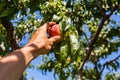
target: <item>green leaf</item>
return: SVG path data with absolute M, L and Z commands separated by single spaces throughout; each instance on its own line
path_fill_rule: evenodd
M 62 38 L 63 38 L 61 42 L 55 44 L 53 49 L 55 54 L 56 59 L 61 62 L 63 66 L 66 66 L 65 62 L 66 63 L 68 64 L 66 61 L 68 57 L 70 57 L 74 58 L 74 56 L 77 52 L 80 46 L 78 38 L 78 33 L 75 27 L 70 25 L 67 21 L 69 20 L 67 18 L 63 18 L 62 21 L 59 22 L 61 32 L 62 36 Z
M 0 11 L 1 11 L 3 7 L 3 3 L 0 3 Z
M 12 8 L 8 8 L 8 6 L 2 14 L 0 14 L 0 17 L 5 17 L 9 15 L 13 12 L 13 9 Z

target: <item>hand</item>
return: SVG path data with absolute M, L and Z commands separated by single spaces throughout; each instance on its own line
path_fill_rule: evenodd
M 52 47 L 54 42 L 58 42 L 60 40 L 60 36 L 55 36 L 48 38 L 47 35 L 47 29 L 50 29 L 48 28 L 56 24 L 55 22 L 48 22 L 43 25 L 35 32 L 30 40 L 30 41 L 27 45 L 27 46 L 31 46 L 32 48 L 32 52 L 38 55 L 40 54 L 44 54 L 49 52 L 51 50 L 51 46 Z
M 4 57 L 0 59 L 0 80 L 19 80 L 20 77 L 27 66 L 32 60 L 40 54 L 44 54 L 50 51 L 51 47 L 52 47 L 53 43 L 59 41 L 61 39 L 60 36 L 55 36 L 48 38 L 46 34 L 47 34 L 47 29 L 50 29 L 48 28 L 56 24 L 55 22 L 49 22 L 47 23 L 46 23 L 43 25 L 35 32 L 30 40 L 30 42 L 28 44 L 21 48 L 13 51 L 11 53 Z M 7 75 L 8 74 L 10 75 Z M 15 75 L 17 76 L 14 76 Z

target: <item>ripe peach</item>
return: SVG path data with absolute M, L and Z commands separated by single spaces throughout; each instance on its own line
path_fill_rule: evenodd
M 59 25 L 57 24 L 54 25 L 48 29 L 49 38 L 50 37 L 57 36 L 61 36 L 60 29 Z

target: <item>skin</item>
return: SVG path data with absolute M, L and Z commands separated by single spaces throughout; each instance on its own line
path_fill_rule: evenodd
M 0 61 L 0 80 L 19 80 L 22 74 L 30 62 L 39 55 L 48 53 L 51 49 L 51 47 L 52 47 L 54 43 L 60 41 L 60 36 L 55 36 L 48 38 L 46 35 L 47 29 L 51 26 L 55 25 L 57 23 L 53 22 L 48 22 L 46 23 L 39 28 L 33 35 L 28 44 L 27 43 L 24 47 L 17 50 L 15 50 L 7 55 L 7 56 L 1 58 Z

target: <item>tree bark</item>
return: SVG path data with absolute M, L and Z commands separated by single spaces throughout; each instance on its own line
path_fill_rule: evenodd
M 78 75 L 78 80 L 83 80 L 82 77 L 82 70 L 79 70 L 79 71 L 77 75 Z
M 9 41 L 10 47 L 11 45 L 12 50 L 15 50 L 19 48 L 18 44 L 15 38 L 14 29 L 13 24 L 9 21 L 11 20 L 2 19 L 2 24 L 6 30 L 7 32 L 7 37 Z

